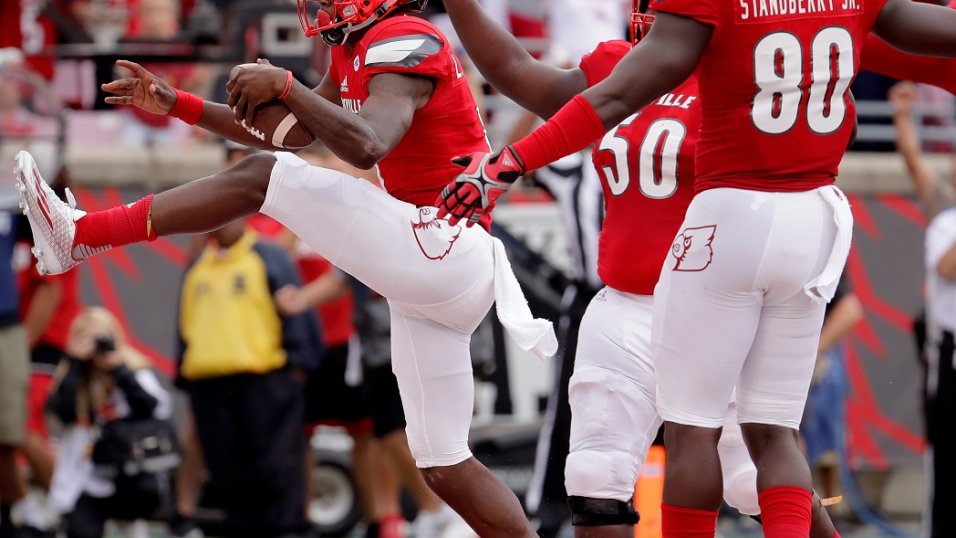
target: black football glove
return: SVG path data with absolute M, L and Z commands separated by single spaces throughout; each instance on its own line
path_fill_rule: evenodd
M 498 152 L 492 153 L 477 152 L 470 155 L 454 158 L 453 162 L 465 169 L 443 189 L 435 204 L 438 208 L 438 218 L 447 218 L 450 225 L 454 225 L 462 220 L 466 220 L 466 226 L 471 226 L 481 218 L 484 213 L 492 211 L 498 197 L 507 192 L 515 181 L 525 173 L 524 166 L 509 146 Z

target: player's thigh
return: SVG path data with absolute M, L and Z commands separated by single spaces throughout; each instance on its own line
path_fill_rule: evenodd
M 651 298 L 627 295 L 606 287 L 591 302 L 580 326 L 574 372 L 569 383 L 569 399 L 572 413 L 569 456 L 566 464 L 565 477 L 568 494 L 577 496 L 625 501 L 630 498 L 644 457 L 661 424 L 655 405 L 656 382 L 650 354 Z
M 734 189 L 712 189 L 699 194 L 689 208 L 681 229 L 664 264 L 655 293 L 653 336 L 653 350 L 659 385 L 658 408 L 663 420 L 700 427 L 717 428 L 723 424 L 726 408 L 757 329 L 764 292 L 754 286 L 754 277 L 762 261 L 773 218 L 772 208 L 760 196 Z
M 765 306 L 760 317 L 760 327 L 741 373 L 738 388 L 738 410 L 740 422 L 778 425 L 795 429 L 799 428 L 815 362 L 825 305 L 814 303 L 805 295 L 797 294 L 787 303 Z
M 817 353 L 825 306 L 825 301 L 806 289 L 831 267 L 834 274 L 833 278 L 838 278 L 845 262 L 845 252 L 841 252 L 838 234 L 850 231 L 838 229 L 839 212 L 849 212 L 844 199 L 839 197 L 835 208 L 818 190 L 801 193 L 778 193 L 776 203 L 776 222 L 768 243 L 766 260 L 757 276 L 757 282 L 766 292 L 758 330 L 742 371 L 738 387 L 738 410 L 741 422 L 752 422 L 798 428 L 802 415 Z
M 474 386 L 470 352 L 470 334 L 456 331 L 404 308 L 390 301 L 391 313 L 392 368 L 397 379 L 407 425 L 406 430 L 410 448 L 418 466 L 424 468 L 457 464 L 472 456 L 468 446 L 468 436 L 473 408 Z
M 310 165 L 292 154 L 275 153 L 276 159 L 262 212 L 276 219 L 340 269 L 354 276 L 382 295 L 408 304 L 431 305 L 454 300 L 476 282 L 489 277 L 494 258 L 491 237 L 480 227 L 449 226 L 445 220 L 435 220 L 435 208 L 420 208 L 398 200 L 366 181 L 338 172 Z

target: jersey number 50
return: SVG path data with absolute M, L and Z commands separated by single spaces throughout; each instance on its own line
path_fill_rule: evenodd
M 648 126 L 639 150 L 638 167 L 637 171 L 640 189 L 643 195 L 655 199 L 663 199 L 671 196 L 677 191 L 677 165 L 681 146 L 687 134 L 687 129 L 683 124 L 675 119 L 658 119 Z M 631 169 L 629 165 L 630 139 L 618 132 L 623 128 L 627 128 L 640 114 L 634 114 L 606 134 L 598 146 L 599 151 L 610 151 L 614 157 L 614 167 L 608 166 L 602 167 L 610 192 L 615 196 L 619 196 L 625 192 L 631 182 Z
M 752 118 L 754 125 L 763 132 L 770 134 L 782 134 L 791 129 L 797 121 L 801 103 L 806 102 L 807 123 L 810 129 L 817 134 L 829 134 L 838 130 L 843 123 L 846 112 L 845 96 L 854 73 L 853 63 L 854 59 L 852 37 L 846 29 L 839 27 L 828 27 L 819 31 L 812 40 L 810 48 L 811 78 L 808 97 L 805 101 L 801 87 L 804 77 L 803 47 L 795 35 L 783 32 L 772 33 L 759 40 L 754 51 L 754 65 L 755 81 L 759 90 L 753 99 Z

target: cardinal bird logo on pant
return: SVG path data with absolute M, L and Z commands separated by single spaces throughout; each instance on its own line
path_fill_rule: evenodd
M 689 272 L 702 271 L 709 266 L 713 257 L 712 243 L 715 237 L 716 225 L 686 228 L 677 236 L 670 252 L 678 261 L 672 270 Z
M 437 219 L 434 208 L 419 208 L 419 217 L 418 222 L 411 222 L 411 226 L 417 242 L 424 256 L 431 260 L 441 260 L 449 254 L 454 244 L 460 236 L 462 229 L 460 225 L 450 226 L 445 219 Z

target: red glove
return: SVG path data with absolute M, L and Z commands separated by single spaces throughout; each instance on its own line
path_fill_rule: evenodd
M 517 179 L 525 173 L 524 166 L 509 146 L 496 153 L 477 152 L 470 155 L 454 158 L 453 162 L 465 169 L 443 189 L 435 204 L 438 208 L 438 218 L 448 217 L 449 224 L 454 225 L 461 220 L 466 220 L 466 226 L 471 226 L 480 219 L 483 214 L 492 210 L 498 197 L 506 192 Z

